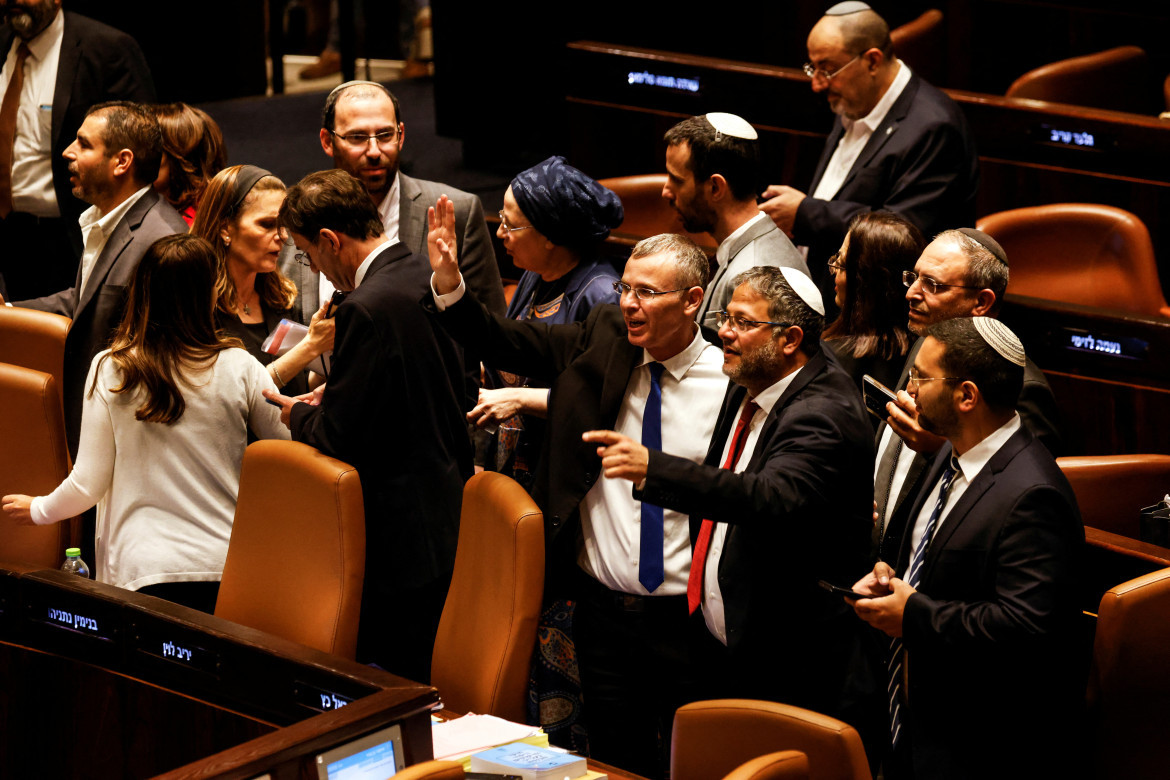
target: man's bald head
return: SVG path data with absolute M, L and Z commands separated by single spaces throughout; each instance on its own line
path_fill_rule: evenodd
M 868 9 L 842 15 L 826 15 L 824 19 L 836 24 L 838 32 L 846 50 L 855 55 L 859 55 L 870 49 L 879 49 L 887 60 L 893 55 L 893 48 L 889 28 L 885 20 L 874 11 Z

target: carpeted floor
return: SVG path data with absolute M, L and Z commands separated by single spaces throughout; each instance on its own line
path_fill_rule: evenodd
M 321 148 L 319 140 L 321 113 L 327 92 L 214 102 L 200 105 L 221 125 L 227 147 L 229 164 L 249 163 L 266 168 L 291 185 L 310 172 L 333 166 Z M 444 183 L 480 196 L 486 213 L 493 214 L 502 207 L 502 197 L 510 179 L 493 172 L 468 169 L 463 166 L 461 144 L 458 140 L 435 135 L 433 83 L 431 79 L 411 79 L 386 84 L 400 100 L 405 141 L 400 159 L 401 169 L 410 176 Z

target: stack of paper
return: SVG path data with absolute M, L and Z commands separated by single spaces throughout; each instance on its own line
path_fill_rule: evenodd
M 524 744 L 511 744 L 478 753 L 471 757 L 471 771 L 500 773 L 519 776 L 525 780 L 572 780 L 583 776 L 587 773 L 586 759 L 575 755 Z

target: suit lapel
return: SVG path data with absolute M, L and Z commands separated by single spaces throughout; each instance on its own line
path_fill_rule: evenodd
M 155 205 L 159 196 L 152 190 L 148 190 L 131 208 L 115 227 L 94 264 L 84 289 L 80 290 L 77 311 L 83 310 L 91 301 L 96 291 L 100 289 L 105 279 L 121 254 L 133 239 L 134 233 L 141 224 L 147 212 Z
M 827 139 L 808 191 L 810 194 L 815 192 L 820 183 L 829 162 L 840 141 L 844 131 L 842 123 L 838 117 L 834 117 L 833 127 Z
M 408 247 L 412 253 L 419 251 L 417 247 L 425 241 L 426 230 L 425 221 L 426 209 L 418 207 L 417 201 L 422 196 L 422 190 L 414 179 L 399 173 L 400 199 L 399 230 L 399 241 Z
M 72 82 L 77 73 L 81 50 L 81 41 L 75 33 L 69 14 L 64 12 L 64 27 L 57 71 L 51 115 L 51 133 L 50 148 L 56 150 L 59 139 L 65 114 L 68 109 L 73 90 Z
M 859 172 L 865 168 L 873 158 L 894 135 L 909 111 L 911 104 L 921 81 L 915 76 L 911 76 L 910 80 L 889 111 L 883 121 L 871 136 L 843 182 L 839 191 L 843 190 L 855 176 Z

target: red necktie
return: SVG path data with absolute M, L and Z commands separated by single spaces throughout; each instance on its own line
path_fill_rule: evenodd
M 12 191 L 12 172 L 17 116 L 24 79 L 24 63 L 30 52 L 26 42 L 22 41 L 17 50 L 17 55 L 9 83 L 0 106 L 0 218 L 6 217 L 13 210 Z
M 695 545 L 687 590 L 689 612 L 693 614 L 698 609 L 701 599 L 704 572 L 708 549 L 715 523 L 708 519 L 703 519 Z M 731 447 L 722 468 L 734 471 L 744 447 L 749 430 L 750 423 L 759 407 L 754 401 L 749 399 L 741 414 L 732 437 Z

